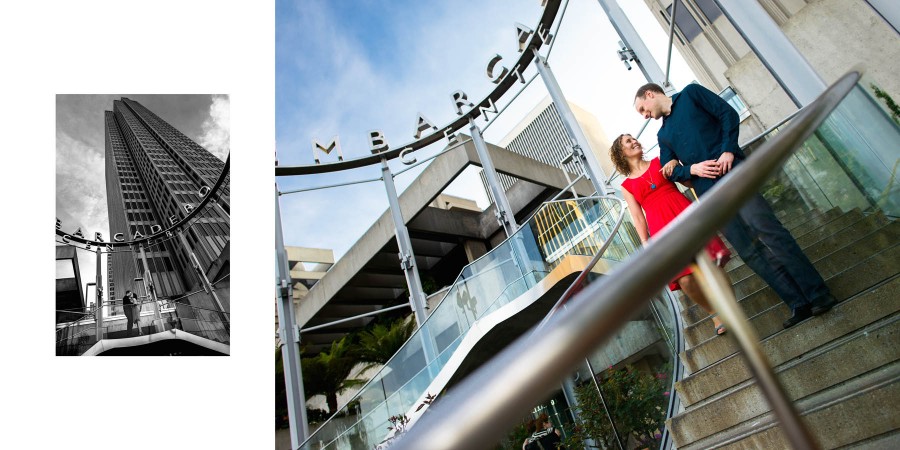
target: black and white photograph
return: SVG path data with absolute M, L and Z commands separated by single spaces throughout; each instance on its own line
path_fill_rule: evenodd
M 230 355 L 230 256 L 229 95 L 56 95 L 56 356 Z

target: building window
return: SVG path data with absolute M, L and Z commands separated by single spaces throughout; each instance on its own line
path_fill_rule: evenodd
M 687 41 L 693 41 L 702 31 L 700 26 L 690 12 L 685 6 L 682 0 L 676 0 L 678 3 L 675 21 L 677 26 Z M 672 9 L 671 3 L 666 9 L 667 14 L 665 17 L 668 24 L 670 20 Z
M 750 116 L 751 113 L 743 101 L 733 89 L 729 86 L 720 92 L 719 96 L 733 107 L 739 115 L 739 120 L 741 121 Z

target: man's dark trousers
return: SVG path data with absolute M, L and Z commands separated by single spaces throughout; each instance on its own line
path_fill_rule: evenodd
M 814 303 L 825 301 L 829 292 L 822 278 L 791 235 L 778 220 L 771 208 L 763 197 L 756 193 L 738 212 L 737 216 L 732 219 L 722 230 L 723 235 L 732 245 L 745 263 L 771 287 L 792 310 L 810 306 Z

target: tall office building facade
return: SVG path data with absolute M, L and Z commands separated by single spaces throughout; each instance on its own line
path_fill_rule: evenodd
M 185 205 L 196 206 L 201 200 L 200 192 L 203 187 L 212 188 L 224 167 L 223 162 L 136 101 L 124 98 L 114 102 L 113 111 L 105 111 L 105 151 L 107 196 L 110 233 L 128 240 L 152 234 L 151 227 L 159 225 L 165 228 L 172 216 L 182 218 L 186 213 Z M 229 205 L 227 178 L 219 202 L 222 207 L 205 208 L 183 232 L 190 248 L 185 248 L 177 236 L 143 249 L 157 297 L 175 299 L 190 292 L 203 289 L 199 276 L 193 266 L 190 251 L 196 256 L 204 273 L 212 281 L 229 272 Z M 121 251 L 110 254 L 107 262 L 108 300 L 120 300 L 126 289 L 142 293 L 142 283 L 136 279 L 145 277 L 140 251 L 136 248 L 131 251 Z M 188 302 L 195 306 L 214 307 L 206 295 L 187 297 Z M 111 315 L 121 314 L 121 305 L 110 310 Z M 230 309 L 228 298 L 223 296 L 223 308 Z
M 571 160 L 563 164 L 560 163 L 572 152 L 572 144 L 556 106 L 548 96 L 536 105 L 529 114 L 500 141 L 499 145 L 513 152 L 555 167 L 564 167 L 567 172 L 578 175 L 583 170 Z M 613 173 L 612 164 L 608 156 L 609 140 L 595 117 L 576 105 L 568 103 L 589 142 L 595 156 L 608 177 Z M 498 174 L 501 185 L 506 192 L 519 179 L 503 174 Z M 493 203 L 493 197 L 489 188 L 485 175 L 481 173 L 482 182 L 489 198 Z

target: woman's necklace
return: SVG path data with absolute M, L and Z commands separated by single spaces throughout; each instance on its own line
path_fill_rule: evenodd
M 651 189 L 652 190 L 656 189 L 657 185 L 653 181 L 652 173 L 650 173 L 650 165 L 649 163 L 645 172 L 649 175 L 650 181 L 649 181 L 645 179 L 644 178 L 642 174 L 640 178 L 649 184 Z

